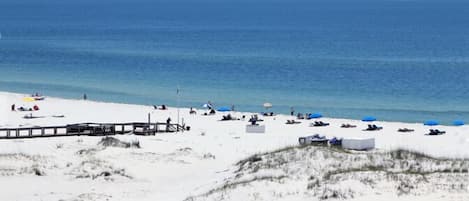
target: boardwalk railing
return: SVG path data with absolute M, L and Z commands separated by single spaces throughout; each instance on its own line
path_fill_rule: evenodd
M 71 136 L 78 136 L 82 135 L 95 136 L 99 136 L 123 134 L 150 135 L 155 135 L 156 133 L 185 131 L 186 127 L 178 124 L 156 123 L 150 123 L 133 122 L 129 123 L 89 123 L 71 124 L 64 126 L 29 127 L 13 128 L 0 128 L 0 139 L 32 138 L 37 137 Z

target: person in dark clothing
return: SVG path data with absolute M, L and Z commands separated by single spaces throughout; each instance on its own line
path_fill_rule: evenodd
M 87 100 L 87 97 L 86 92 L 83 96 L 83 100 Z
M 15 111 L 15 104 L 12 104 L 11 107 L 11 111 Z
M 166 121 L 166 132 L 169 132 L 170 122 L 171 124 L 171 119 L 169 116 L 168 119 Z
M 192 114 L 196 114 L 196 112 L 191 106 L 189 113 Z

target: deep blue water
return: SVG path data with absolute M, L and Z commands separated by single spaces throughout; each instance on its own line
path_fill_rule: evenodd
M 275 112 L 288 113 L 291 105 L 299 112 L 320 112 L 329 117 L 360 118 L 365 115 L 373 115 L 383 120 L 418 122 L 428 119 L 437 119 L 447 123 L 455 119 L 469 120 L 469 9 L 469 1 L 421 0 L 312 0 L 306 1 L 270 0 L 252 1 L 178 0 L 174 1 L 126 0 L 77 1 L 67 0 L 24 1 L 2 0 L 0 4 L 0 90 L 27 93 L 39 92 L 52 96 L 80 98 L 84 92 L 93 100 L 146 104 L 177 104 L 176 86 L 180 86 L 180 105 L 199 107 L 209 100 L 219 106 L 234 104 L 239 111 L 262 111 L 262 102 L 273 102 Z

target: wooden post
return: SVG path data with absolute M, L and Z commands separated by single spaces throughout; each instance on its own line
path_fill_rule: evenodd
M 12 131 L 8 130 L 7 131 L 7 137 L 10 137 L 10 132 Z
M 45 128 L 41 128 L 41 135 L 45 135 Z
M 33 129 L 32 128 L 28 130 L 28 135 L 31 136 L 32 136 Z
M 20 130 L 18 129 L 16 129 L 16 132 L 15 136 L 18 137 L 19 137 Z
M 57 135 L 57 129 L 58 128 L 54 127 L 54 135 Z M 67 133 L 67 132 L 66 131 L 66 133 Z

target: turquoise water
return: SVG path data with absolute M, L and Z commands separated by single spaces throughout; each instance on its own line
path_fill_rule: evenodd
M 47 95 L 69 98 L 80 98 L 84 92 L 93 100 L 146 104 L 160 104 L 177 105 L 176 88 L 180 88 L 180 106 L 199 107 L 210 99 L 216 106 L 235 105 L 239 111 L 262 111 L 261 103 L 272 102 L 274 112 L 289 113 L 291 105 L 299 112 L 322 112 L 325 116 L 352 118 L 373 115 L 382 120 L 418 122 L 428 119 L 437 119 L 447 124 L 455 119 L 469 119 L 469 2 L 436 0 L 432 1 L 362 0 L 354 1 L 338 0 L 284 1 L 280 0 L 244 1 L 192 1 L 188 0 L 170 1 L 131 0 L 75 1 L 50 0 L 41 2 L 29 0 L 19 1 L 8 0 L 0 2 L 0 90 L 25 93 L 41 92 Z

